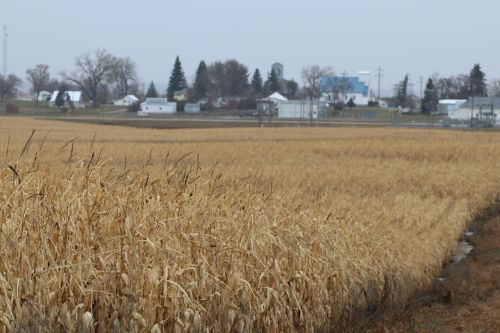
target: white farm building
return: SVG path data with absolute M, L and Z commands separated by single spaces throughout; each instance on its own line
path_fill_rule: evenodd
M 317 101 L 303 100 L 293 100 L 291 101 L 282 101 L 278 103 L 278 117 L 282 118 L 315 119 L 323 116 L 326 109 L 326 103 Z
M 64 107 L 84 108 L 85 107 L 85 103 L 83 101 L 83 96 L 81 91 L 65 91 L 64 94 L 63 98 L 64 102 Z M 60 91 L 56 90 L 52 93 L 52 95 L 50 99 L 50 106 L 52 107 L 56 107 L 56 101 L 58 94 L 59 96 L 59 92 Z
M 447 115 L 451 112 L 458 110 L 464 105 L 468 102 L 464 99 L 441 99 L 443 100 L 439 100 L 439 114 Z
M 471 117 L 479 121 L 487 121 L 500 126 L 500 98 L 480 97 L 473 97 L 464 103 L 460 103 L 454 107 L 448 108 L 447 113 L 447 117 L 452 120 L 465 121 L 470 121 Z M 440 100 L 440 109 L 442 104 Z
M 338 100 L 347 103 L 351 98 L 355 104 L 359 106 L 367 106 L 371 100 L 370 92 L 371 92 L 371 71 L 358 71 L 356 75 L 328 76 L 324 76 L 320 78 L 320 88 L 322 93 L 328 95 L 333 100 Z
M 325 115 L 326 107 L 326 102 L 314 100 L 289 100 L 277 92 L 276 92 L 266 98 L 259 100 L 258 108 L 260 107 L 262 112 L 266 114 L 271 113 L 275 113 L 280 118 L 307 119 L 317 119 Z
M 141 111 L 146 114 L 157 113 L 164 113 L 169 114 L 176 113 L 177 109 L 177 102 L 170 102 L 165 98 L 147 98 L 145 102 L 141 103 Z
M 114 105 L 123 106 L 129 106 L 135 103 L 139 102 L 139 100 L 136 96 L 132 95 L 127 95 L 121 99 L 117 100 L 114 101 Z

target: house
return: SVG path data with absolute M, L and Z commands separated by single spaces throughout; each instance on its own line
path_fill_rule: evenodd
M 181 89 L 183 90 L 175 91 L 174 93 L 174 97 L 173 95 L 174 100 L 178 101 L 179 102 L 186 101 L 188 98 L 188 89 Z
M 123 106 L 129 106 L 135 103 L 139 102 L 139 100 L 136 96 L 132 95 L 127 95 L 121 99 L 117 100 L 114 101 L 114 105 Z
M 142 113 L 150 114 L 153 113 L 165 113 L 169 114 L 176 113 L 177 109 L 177 102 L 170 102 L 165 98 L 147 98 L 145 102 L 141 103 L 141 109 Z
M 38 100 L 38 102 L 46 102 L 50 101 L 52 95 L 50 92 L 46 91 L 40 91 L 37 98 L 36 93 L 33 99 L 36 100 L 34 101 Z
M 64 94 L 63 99 L 64 103 L 64 107 L 73 108 L 83 108 L 85 107 L 85 103 L 83 101 L 83 96 L 81 91 L 65 91 Z M 52 95 L 50 99 L 50 106 L 54 108 L 55 106 L 56 108 L 56 101 L 58 94 L 59 96 L 59 91 L 57 90 L 52 93 Z
M 352 99 L 356 105 L 363 106 L 367 106 L 371 99 L 370 95 L 371 75 L 371 71 L 358 71 L 356 76 L 345 75 L 341 76 L 324 76 L 320 78 L 320 87 L 321 93 L 328 95 L 331 100 L 336 100 L 345 103 Z

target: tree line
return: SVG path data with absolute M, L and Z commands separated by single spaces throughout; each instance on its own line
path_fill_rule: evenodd
M 61 93 L 71 90 L 78 90 L 82 92 L 86 101 L 95 106 L 106 103 L 115 98 L 120 98 L 129 94 L 146 97 L 165 97 L 173 101 L 175 93 L 185 91 L 188 101 L 204 101 L 208 103 L 213 102 L 220 98 L 224 98 L 254 101 L 258 98 L 277 91 L 290 98 L 297 98 L 299 91 L 298 83 L 293 80 L 279 80 L 275 72 L 271 71 L 264 80 L 258 68 L 251 77 L 247 66 L 234 59 L 218 61 L 208 64 L 203 60 L 199 63 L 193 84 L 188 83 L 180 58 L 176 57 L 170 76 L 167 90 L 163 92 L 158 91 L 152 80 L 146 92 L 141 92 L 136 66 L 133 60 L 128 57 L 117 57 L 105 50 L 99 49 L 92 52 L 83 54 L 75 58 L 74 68 L 70 71 L 62 71 L 59 79 L 51 77 L 49 65 L 39 64 L 32 68 L 26 70 L 26 78 L 38 104 L 40 92 L 57 90 Z M 4 77 L 0 74 L 0 98 L 3 102 L 8 98 L 15 96 L 22 83 L 22 79 L 12 74 Z
M 105 50 L 100 49 L 83 54 L 75 58 L 74 68 L 70 71 L 61 71 L 59 79 L 51 77 L 49 65 L 39 64 L 32 68 L 26 70 L 26 78 L 38 104 L 40 92 L 58 90 L 62 93 L 69 90 L 80 90 L 86 101 L 95 106 L 132 94 L 144 97 L 165 97 L 172 101 L 177 93 L 182 93 L 188 102 L 216 103 L 220 99 L 232 100 L 244 108 L 254 108 L 257 99 L 278 92 L 290 99 L 307 98 L 319 98 L 323 92 L 320 88 L 320 79 L 325 76 L 335 76 L 331 68 L 315 65 L 304 67 L 302 71 L 303 86 L 299 87 L 297 81 L 283 79 L 272 69 L 264 78 L 259 69 L 255 69 L 251 75 L 247 66 L 234 59 L 213 62 L 208 64 L 202 59 L 196 70 L 194 80 L 191 84 L 187 81 L 180 57 L 176 57 L 169 78 L 168 88 L 163 92 L 158 91 L 152 80 L 146 92 L 141 91 L 135 62 L 128 57 L 118 57 Z M 437 110 L 438 99 L 466 99 L 470 96 L 500 96 L 500 80 L 495 80 L 488 87 L 486 77 L 479 64 L 475 64 L 469 74 L 445 77 L 435 74 L 428 78 L 420 105 L 424 114 Z M 416 104 L 414 95 L 409 90 L 409 79 L 407 74 L 398 85 L 393 104 L 406 108 Z M 2 101 L 14 96 L 22 83 L 22 79 L 11 74 L 4 77 L 0 74 L 0 97 Z M 332 102 L 343 101 L 342 97 L 350 89 L 341 78 L 332 81 L 331 88 L 328 92 Z
M 495 97 L 500 97 L 500 79 L 494 80 L 489 87 L 486 81 L 486 75 L 482 70 L 480 64 L 475 64 L 468 74 L 462 74 L 454 76 L 445 77 L 441 77 L 436 73 L 427 79 L 421 102 L 420 100 L 422 114 L 429 114 L 438 109 L 438 101 L 442 99 L 467 99 L 472 96 L 475 97 L 484 97 L 488 96 Z M 407 73 L 403 80 L 398 84 L 394 103 L 402 108 L 413 107 L 415 103 L 415 96 L 409 92 L 409 78 Z

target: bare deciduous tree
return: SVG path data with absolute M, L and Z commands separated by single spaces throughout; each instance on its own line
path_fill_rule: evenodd
M 500 78 L 494 80 L 490 83 L 489 88 L 488 95 L 494 97 L 500 97 Z
M 96 107 L 99 105 L 100 89 L 114 66 L 116 62 L 116 58 L 104 50 L 99 49 L 91 53 L 86 53 L 76 58 L 75 63 L 75 70 L 68 74 L 63 73 L 63 77 L 67 80 L 77 85 L 83 92 L 87 99 L 91 101 L 93 106 Z
M 311 66 L 307 66 L 302 69 L 302 77 L 304 81 L 304 85 L 307 95 L 311 98 L 316 98 L 320 97 L 321 93 L 320 88 L 320 81 L 321 77 L 334 74 L 329 66 L 323 67 L 316 65 Z
M 1 75 L 0 76 L 0 100 L 5 101 L 10 97 L 14 96 L 16 94 L 18 86 L 22 83 L 22 80 L 15 75 L 11 74 L 9 74 L 9 75 L 5 77 Z
M 34 68 L 26 70 L 27 80 L 31 83 L 32 87 L 32 91 L 36 94 L 36 103 L 38 106 L 38 101 L 40 92 L 44 90 L 49 90 L 51 86 L 50 75 L 49 70 L 49 66 L 45 64 L 39 64 Z
M 121 97 L 125 96 L 129 94 L 133 85 L 137 82 L 137 77 L 136 66 L 132 59 L 128 57 L 123 58 L 118 58 L 114 61 L 113 65 L 110 70 L 107 78 L 110 83 L 116 83 L 116 90 L 117 97 Z

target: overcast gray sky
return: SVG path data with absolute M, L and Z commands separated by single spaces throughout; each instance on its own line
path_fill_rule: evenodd
M 49 64 L 53 74 L 73 67 L 75 56 L 99 48 L 103 48 L 118 56 L 129 56 L 136 62 L 141 80 L 147 83 L 152 80 L 158 83 L 167 83 L 176 54 L 180 56 L 188 80 L 192 79 L 199 61 L 203 59 L 208 62 L 234 58 L 246 64 L 251 72 L 256 68 L 267 74 L 272 63 L 278 61 L 285 65 L 285 77 L 293 78 L 302 84 L 300 73 L 303 66 L 312 64 L 329 65 L 335 72 L 365 70 L 375 71 L 379 64 L 384 70 L 383 87 L 386 91 L 409 71 L 413 83 L 417 83 L 420 75 L 428 76 L 435 72 L 445 75 L 465 73 L 476 63 L 480 63 L 488 79 L 500 77 L 500 18 L 500 0 L 359 0 L 355 1 L 319 0 L 298 1 L 270 0 L 239 1 L 235 0 L 145 0 L 139 1 L 115 0 L 0 0 L 0 26 L 7 25 L 9 30 L 8 47 L 8 71 L 24 77 L 25 70 L 39 63 Z

